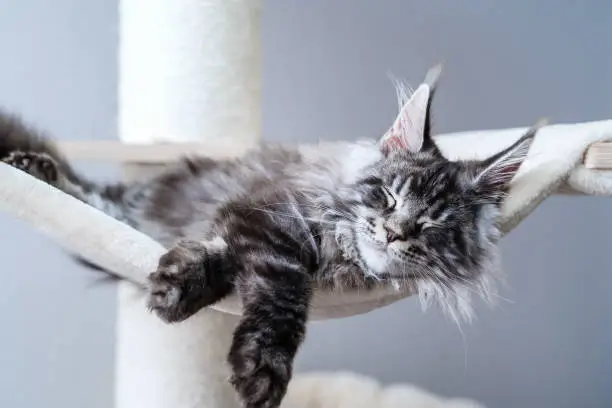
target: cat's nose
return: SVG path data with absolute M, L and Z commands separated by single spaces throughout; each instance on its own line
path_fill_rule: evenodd
M 395 231 L 387 226 L 385 226 L 385 227 L 387 242 L 390 243 L 395 242 L 393 241 L 403 240 L 404 238 L 402 234 Z

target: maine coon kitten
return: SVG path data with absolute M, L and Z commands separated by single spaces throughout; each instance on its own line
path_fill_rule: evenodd
M 0 156 L 4 162 L 13 165 L 149 235 L 170 249 L 160 260 L 158 270 L 150 275 L 148 306 L 165 322 L 179 322 L 235 291 L 244 303 L 243 317 L 235 331 L 228 358 L 233 373 L 231 380 L 246 408 L 278 408 L 291 378 L 294 357 L 303 339 L 314 284 L 330 287 L 367 287 L 395 282 L 415 287 L 422 298 L 437 297 L 449 312 L 470 315 L 468 297 L 473 290 L 488 293 L 488 282 L 496 262 L 499 233 L 496 221 L 510 182 L 525 158 L 536 131 L 535 127 L 507 149 L 483 161 L 447 161 L 440 152 L 431 136 L 430 109 L 436 81 L 431 77 L 410 97 L 402 97 L 402 109 L 394 125 L 380 142 L 334 143 L 327 145 L 304 147 L 263 146 L 235 160 L 186 159 L 172 165 L 161 175 L 130 184 L 98 185 L 77 174 L 50 141 L 11 116 L 0 115 Z

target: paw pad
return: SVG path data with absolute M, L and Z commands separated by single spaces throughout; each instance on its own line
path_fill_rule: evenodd
M 45 153 L 13 151 L 1 161 L 23 171 L 43 181 L 51 183 L 56 181 L 58 177 L 57 165 L 54 159 Z
M 149 290 L 148 307 L 163 320 L 169 322 L 177 322 L 185 319 L 197 311 L 196 306 L 200 303 L 194 300 L 194 292 L 201 290 L 206 277 L 205 265 L 206 261 L 206 249 L 200 244 L 186 241 L 179 243 L 160 258 L 157 271 L 148 276 Z

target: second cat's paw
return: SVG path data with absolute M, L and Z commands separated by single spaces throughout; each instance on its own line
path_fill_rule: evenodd
M 56 161 L 52 157 L 45 153 L 28 152 L 20 151 L 12 151 L 8 156 L 1 159 L 3 162 L 21 170 L 47 183 L 53 183 L 57 181 L 58 177 L 58 170 Z

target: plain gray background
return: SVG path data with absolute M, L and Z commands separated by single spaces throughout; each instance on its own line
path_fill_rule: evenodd
M 606 41 L 612 37 L 612 6 L 600 1 L 543 0 L 536 2 L 365 0 L 268 0 L 264 14 L 264 117 L 266 137 L 271 140 L 312 140 L 317 137 L 350 138 L 379 135 L 394 116 L 396 106 L 388 72 L 417 83 L 430 65 L 442 59 L 447 65 L 437 101 L 436 125 L 439 132 L 526 125 L 544 114 L 558 121 L 592 120 L 612 117 L 612 57 Z M 554 198 L 547 201 L 503 242 L 509 286 L 498 309 L 479 308 L 479 321 L 461 331 L 436 310 L 423 314 L 413 298 L 364 316 L 312 324 L 309 338 L 299 357 L 299 370 L 347 369 L 378 377 L 385 382 L 412 382 L 444 395 L 473 397 L 492 407 L 609 407 L 612 403 L 612 323 L 608 315 L 612 307 L 612 262 L 606 255 L 612 241 L 611 199 L 602 198 Z M 109 408 L 112 402 L 114 293 L 111 287 L 90 287 L 93 280 L 54 245 L 31 229 L 0 213 L 3 291 L 0 297 L 0 405 L 4 408 L 48 407 L 53 408 Z M 0 103 L 66 139 L 105 139 L 115 138 L 117 17 L 116 2 L 105 0 L 1 0 L 0 5 Z M 104 178 L 111 174 L 107 169 L 86 169 Z

